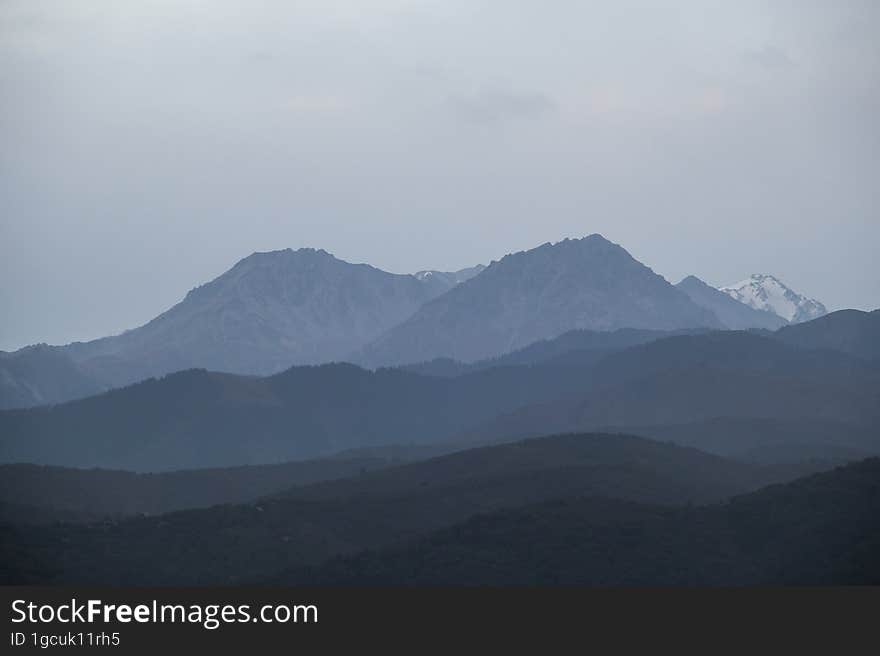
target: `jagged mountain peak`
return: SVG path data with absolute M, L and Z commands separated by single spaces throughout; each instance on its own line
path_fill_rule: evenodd
M 615 251 L 629 256 L 628 252 L 621 246 L 607 239 L 599 233 L 594 233 L 578 238 L 571 238 L 567 237 L 557 242 L 546 242 L 534 248 L 523 250 L 508 254 L 492 264 L 514 260 L 527 255 L 558 253 L 575 254 L 579 252 L 585 252 L 589 250 L 604 249 L 608 251 Z
M 620 245 L 610 241 L 596 232 L 582 238 L 568 238 L 555 242 L 546 242 L 532 249 L 507 254 L 499 260 L 493 260 L 484 271 L 483 278 L 510 275 L 523 277 L 525 282 L 543 282 L 547 276 L 559 276 L 563 277 L 587 275 L 594 279 L 601 279 L 610 284 L 617 268 L 621 267 L 653 279 L 658 279 L 667 284 L 665 280 L 651 269 L 631 256 L 629 252 Z
M 596 233 L 583 238 L 543 244 L 533 249 L 509 254 L 489 265 L 483 272 L 423 306 L 413 317 L 386 333 L 357 357 L 366 364 L 399 364 L 447 357 L 469 361 L 495 356 L 541 339 L 552 338 L 573 329 L 610 330 L 621 328 L 671 329 L 722 326 L 712 313 L 698 306 L 659 275 L 633 258 L 625 249 Z
M 353 264 L 338 258 L 327 250 L 308 247 L 302 247 L 297 249 L 290 248 L 268 251 L 257 251 L 238 261 L 229 271 L 233 271 L 239 268 L 245 268 L 265 266 L 276 266 L 283 267 L 304 264 L 325 263 L 329 265 L 350 266 L 369 266 Z

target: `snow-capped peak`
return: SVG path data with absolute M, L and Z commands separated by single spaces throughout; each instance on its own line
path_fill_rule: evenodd
M 447 283 L 449 287 L 451 287 L 468 280 L 481 272 L 486 268 L 484 265 L 477 265 L 472 267 L 450 272 L 446 272 L 434 270 L 427 270 L 419 271 L 412 275 L 422 282 L 434 279 L 441 279 Z
M 728 286 L 719 289 L 735 299 L 755 309 L 766 310 L 774 313 L 791 323 L 797 323 L 814 319 L 827 314 L 827 310 L 821 302 L 796 293 L 774 276 L 766 274 L 752 274 L 749 278 Z

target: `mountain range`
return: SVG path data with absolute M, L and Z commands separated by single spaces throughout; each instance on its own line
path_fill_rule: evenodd
M 265 378 L 189 370 L 61 405 L 0 412 L 0 461 L 152 471 L 265 463 L 324 456 L 343 449 L 399 443 L 426 444 L 447 440 L 469 443 L 611 427 L 682 425 L 727 418 L 789 422 L 821 421 L 831 428 L 822 441 L 870 453 L 879 446 L 873 428 L 880 419 L 880 369 L 871 349 L 880 335 L 876 313 L 842 312 L 823 317 L 820 331 L 808 322 L 767 335 L 741 331 L 571 333 L 506 358 L 458 367 L 454 362 L 436 375 L 432 366 L 369 371 L 348 363 L 294 368 Z M 786 444 L 799 440 L 796 429 L 776 431 Z M 728 453 L 740 438 L 734 431 L 729 437 Z M 863 335 L 855 342 L 834 335 Z M 843 344 L 848 351 L 832 350 L 834 344 Z
M 369 367 L 409 364 L 443 358 L 469 362 L 495 357 L 574 330 L 611 331 L 618 329 L 650 330 L 776 328 L 789 322 L 773 314 L 771 306 L 755 309 L 691 277 L 674 286 L 637 261 L 621 247 L 596 234 L 505 256 L 499 261 L 451 272 L 421 271 L 412 275 L 391 274 L 365 264 L 349 264 L 322 250 L 306 248 L 252 254 L 213 281 L 191 290 L 181 302 L 146 324 L 115 336 L 63 346 L 34 345 L 12 353 L 0 353 L 0 408 L 17 408 L 66 402 L 154 377 L 191 368 L 250 375 L 270 375 L 296 365 L 349 361 Z
M 764 275 L 732 295 L 691 276 L 674 286 L 610 242 L 595 234 L 506 256 L 484 267 L 399 275 L 345 262 L 313 249 L 254 254 L 144 326 L 114 337 L 60 347 L 38 345 L 0 355 L 0 389 L 6 409 L 0 409 L 0 584 L 210 585 L 251 583 L 275 585 L 708 585 L 867 584 L 880 582 L 880 431 L 880 311 L 845 310 L 829 313 Z

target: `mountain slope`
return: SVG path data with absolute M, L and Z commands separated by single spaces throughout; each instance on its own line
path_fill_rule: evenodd
M 786 321 L 776 314 L 766 310 L 757 310 L 710 286 L 695 276 L 688 276 L 675 286 L 688 295 L 694 303 L 714 313 L 726 328 L 736 330 L 755 328 L 774 330 L 788 324 Z
M 659 339 L 680 334 L 695 334 L 706 331 L 699 329 L 672 331 L 657 331 L 633 329 L 620 329 L 612 331 L 573 330 L 552 339 L 541 340 L 525 347 L 500 356 L 470 363 L 464 363 L 446 358 L 439 358 L 431 361 L 401 366 L 404 370 L 426 375 L 443 376 L 455 376 L 496 367 L 535 365 L 586 366 L 596 363 L 609 354 Z
M 15 504 L 58 512 L 82 513 L 91 517 L 163 513 L 188 508 L 205 507 L 225 503 L 242 503 L 299 485 L 357 475 L 422 457 L 417 449 L 409 451 L 401 447 L 393 454 L 347 453 L 325 459 L 265 465 L 232 467 L 223 469 L 199 469 L 147 474 L 119 470 L 66 468 L 25 464 L 0 465 L 0 504 Z
M 581 239 L 564 241 L 509 255 L 491 264 L 479 275 L 459 285 L 424 306 L 409 319 L 385 333 L 356 356 L 356 360 L 371 365 L 406 364 L 446 357 L 467 362 L 494 356 L 523 347 L 538 340 L 552 338 L 573 329 L 612 330 L 623 327 L 662 330 L 721 326 L 713 314 L 695 305 L 688 297 L 645 266 L 635 260 L 622 248 L 597 234 Z
M 704 452 L 622 434 L 564 434 L 476 448 L 342 480 L 319 483 L 279 493 L 277 497 L 316 501 L 335 499 L 394 499 L 418 492 L 438 492 L 458 486 L 469 486 L 481 481 L 522 480 L 527 488 L 537 484 L 545 497 L 558 494 L 557 486 L 596 489 L 600 484 L 605 495 L 674 505 L 684 501 L 698 503 L 723 498 L 746 489 L 753 489 L 777 479 L 781 470 L 752 466 L 708 454 Z M 510 500 L 520 497 L 520 492 L 513 487 L 504 495 Z M 541 475 L 531 483 L 533 472 L 552 472 L 552 476 Z M 473 502 L 486 503 L 485 499 Z
M 649 440 L 614 435 L 567 435 L 473 450 L 338 481 L 302 487 L 249 504 L 194 510 L 94 526 L 0 527 L 0 567 L 26 581 L 138 584 L 218 584 L 266 579 L 283 570 L 320 562 L 336 554 L 393 544 L 455 523 L 477 514 L 563 496 L 597 495 L 658 504 L 682 504 L 712 501 L 761 486 L 776 476 L 772 471 Z M 157 558 L 156 553 L 169 553 L 171 557 Z
M 787 344 L 803 348 L 835 350 L 868 360 L 880 360 L 880 309 L 869 313 L 856 310 L 843 310 L 831 313 L 815 320 L 787 327 L 777 332 L 775 338 Z
M 724 287 L 719 290 L 740 302 L 757 310 L 762 310 L 774 313 L 790 323 L 798 323 L 818 318 L 828 313 L 823 303 L 806 297 L 793 291 L 778 279 L 771 275 L 763 274 L 753 274 L 747 279 L 732 285 Z
M 695 367 L 650 375 L 631 382 L 605 386 L 589 391 L 585 398 L 526 407 L 474 427 L 458 438 L 470 437 L 479 440 L 523 437 L 554 432 L 597 430 L 604 427 L 681 424 L 706 421 L 720 417 L 787 420 L 804 419 L 855 424 L 859 430 L 880 421 L 880 395 L 875 382 L 872 388 L 863 390 L 846 386 L 799 380 L 791 377 L 762 375 Z
M 880 455 L 880 440 L 875 427 L 868 423 L 795 418 L 779 419 L 721 416 L 713 418 L 686 423 L 671 423 L 648 426 L 618 426 L 614 430 L 700 449 L 706 452 L 750 462 L 769 464 L 820 462 L 839 464 Z
M 597 498 L 569 499 L 481 516 L 430 535 L 410 545 L 332 561 L 320 568 L 290 572 L 273 580 L 276 584 L 297 585 L 740 585 L 835 585 L 880 583 L 880 459 L 871 459 L 826 473 L 816 474 L 782 485 L 775 485 L 721 504 L 702 508 L 675 510 Z
M 720 418 L 824 421 L 856 426 L 859 436 L 880 421 L 880 371 L 875 366 L 838 352 L 792 348 L 770 337 L 743 332 L 728 331 L 666 338 L 609 355 L 589 369 L 592 385 L 562 400 L 522 408 L 479 425 L 459 437 L 480 440 L 522 437 L 553 432 L 596 430 L 607 428 L 687 424 Z M 869 447 L 876 448 L 880 443 L 876 440 Z
M 87 373 L 59 348 L 43 345 L 34 345 L 12 353 L 0 352 L 0 410 L 19 407 L 57 403 L 72 399 L 82 398 L 104 391 L 107 387 Z

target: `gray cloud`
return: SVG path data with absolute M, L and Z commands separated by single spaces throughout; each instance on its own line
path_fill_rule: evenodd
M 516 92 L 495 88 L 482 90 L 476 94 L 454 96 L 450 100 L 457 112 L 467 120 L 482 123 L 491 123 L 514 119 L 536 119 L 556 110 L 556 106 L 552 99 L 540 93 Z
M 747 60 L 760 66 L 770 70 L 782 70 L 791 68 L 795 65 L 793 60 L 781 49 L 770 45 L 767 45 L 760 49 L 750 51 L 746 53 Z

